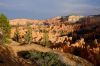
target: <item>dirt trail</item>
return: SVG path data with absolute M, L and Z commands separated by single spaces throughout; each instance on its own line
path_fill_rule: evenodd
M 9 45 L 7 46 L 11 47 L 15 54 L 18 52 L 23 51 L 35 50 L 43 52 L 47 52 L 52 51 L 52 49 L 45 47 L 40 46 L 40 45 L 33 44 L 29 44 L 27 45 L 20 45 L 22 46 L 18 45 Z

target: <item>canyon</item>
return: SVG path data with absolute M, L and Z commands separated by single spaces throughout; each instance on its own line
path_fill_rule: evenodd
M 67 64 L 71 66 L 79 66 L 77 65 L 84 66 L 99 66 L 100 64 L 100 60 L 99 62 L 100 56 L 100 20 L 100 16 L 77 16 L 74 15 L 70 16 L 60 16 L 44 20 L 40 20 L 26 19 L 17 19 L 9 20 L 9 22 L 11 26 L 11 42 L 8 46 L 7 44 L 4 48 L 4 46 L 0 46 L 1 47 L 1 51 L 0 52 L 5 52 L 10 55 L 6 58 L 5 58 L 6 54 L 2 55 L 2 57 L 1 58 L 6 59 L 8 60 L 4 60 L 4 62 L 8 62 L 9 60 L 13 63 L 10 63 L 9 61 L 8 66 L 13 65 L 15 65 L 15 63 L 20 64 L 16 66 L 30 66 L 34 65 L 35 66 L 39 66 L 36 63 L 32 64 L 34 63 L 30 60 L 29 59 L 27 60 L 21 57 L 19 53 L 18 55 L 19 52 L 30 51 L 30 50 L 32 51 L 34 50 L 42 52 L 52 52 L 58 54 L 61 61 L 65 63 L 67 66 Z M 31 34 L 31 43 L 25 43 L 25 35 L 26 35 L 28 31 L 28 27 L 26 26 L 29 24 L 32 33 Z M 18 36 L 19 42 L 15 41 L 16 38 L 14 37 L 16 32 L 16 27 L 18 30 Z M 2 63 L 1 66 L 3 66 Z M 43 43 L 44 42 L 46 43 Z M 5 50 L 6 49 L 8 50 Z

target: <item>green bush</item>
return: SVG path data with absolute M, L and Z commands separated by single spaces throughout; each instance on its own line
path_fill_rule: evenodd
M 9 21 L 5 15 L 4 14 L 0 14 L 0 30 L 2 33 L 3 34 L 1 42 L 3 44 L 4 43 L 6 43 L 10 40 L 8 40 L 10 37 L 11 29 L 11 25 L 10 27 Z
M 23 57 L 26 59 L 31 59 L 29 60 L 34 61 L 40 66 L 67 66 L 65 64 L 60 61 L 62 60 L 60 60 L 58 55 L 50 52 L 44 52 L 30 51 L 31 52 L 26 51 L 25 53 L 24 51 Z

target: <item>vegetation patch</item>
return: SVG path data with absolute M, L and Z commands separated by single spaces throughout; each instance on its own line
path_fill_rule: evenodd
M 58 55 L 50 52 L 44 52 L 30 51 L 25 51 L 17 53 L 21 55 L 20 56 L 24 58 L 24 59 L 28 59 L 32 61 L 33 62 L 37 63 L 38 66 L 66 66 L 65 63 L 61 62 L 61 60 L 60 60 Z

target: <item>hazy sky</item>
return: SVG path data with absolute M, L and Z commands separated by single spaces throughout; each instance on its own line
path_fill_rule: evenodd
M 10 19 L 17 18 L 24 18 L 39 19 L 43 19 L 50 18 L 56 16 L 62 16 L 74 14 L 79 15 L 89 15 L 96 14 L 100 14 L 100 0 L 0 0 L 0 13 L 3 13 L 7 15 Z

